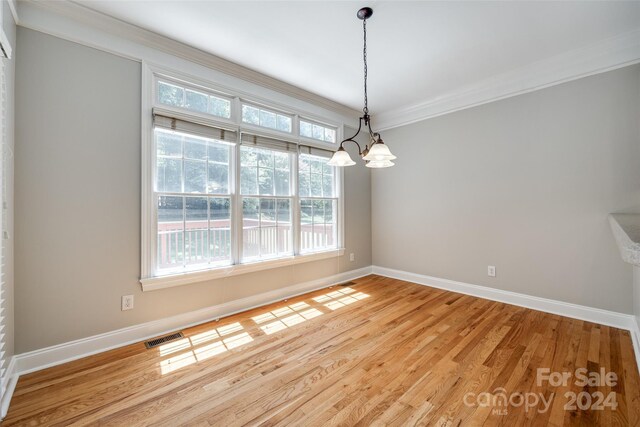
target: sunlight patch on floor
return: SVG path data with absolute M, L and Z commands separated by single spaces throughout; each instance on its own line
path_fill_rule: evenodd
M 244 329 L 240 323 L 236 322 L 206 331 L 175 342 L 169 343 L 159 347 L 160 355 L 162 356 L 179 352 L 185 351 L 181 353 L 163 360 L 159 364 L 162 375 L 167 374 L 181 368 L 223 353 L 229 350 L 237 348 L 254 340 L 247 331 L 242 332 Z
M 299 302 L 255 316 L 252 318 L 260 327 L 265 334 L 269 335 L 295 325 L 305 322 L 305 321 L 319 316 L 323 314 L 320 310 L 312 307 L 305 302 Z
M 324 303 L 324 306 L 331 310 L 335 310 L 358 301 L 369 297 L 369 295 L 362 292 L 358 292 L 352 288 L 348 287 L 341 289 L 313 298 L 317 303 Z

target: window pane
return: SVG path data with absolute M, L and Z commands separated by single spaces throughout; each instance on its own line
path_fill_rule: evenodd
M 276 205 L 274 199 L 260 199 L 260 207 L 261 221 L 260 225 L 264 227 L 267 226 L 276 226 Z
M 323 167 L 322 172 L 324 175 L 333 175 L 334 169 L 335 168 L 327 164 L 328 160 L 327 158 L 327 162 L 323 163 Z
M 312 157 L 310 163 L 310 168 L 312 173 L 318 173 L 318 174 L 322 173 L 323 166 L 323 162 L 316 157 Z
M 259 195 L 274 195 L 274 173 L 273 169 L 259 169 L 258 177 Z
M 222 194 L 229 193 L 229 177 L 228 170 L 229 168 L 227 164 L 222 164 L 209 162 L 208 177 L 208 193 Z
M 257 179 L 257 169 L 254 167 L 241 167 L 241 194 L 253 195 L 258 194 Z
M 255 166 L 257 163 L 257 154 L 256 150 L 248 147 L 241 147 L 241 164 L 244 166 Z
M 313 206 L 313 222 L 316 223 L 324 223 L 324 201 L 320 200 L 315 200 L 312 202 Z
M 277 254 L 277 227 L 262 227 L 260 230 L 261 236 L 261 240 L 260 251 L 262 257 L 268 257 L 273 256 Z
M 335 201 L 333 200 L 325 200 L 324 203 L 324 223 L 331 223 L 333 222 L 335 206 Z
M 230 118 L 231 106 L 231 102 L 226 99 L 217 97 L 197 90 L 185 88 L 178 85 L 159 81 L 157 86 L 158 92 L 158 101 L 163 104 L 173 106 L 185 108 L 189 110 L 225 118 Z
M 289 170 L 290 166 L 289 167 L 290 159 L 290 155 L 285 153 L 278 152 L 274 152 L 275 165 L 275 169 L 276 168 L 284 170 Z
M 291 225 L 278 225 L 277 230 L 278 236 L 277 249 L 279 254 L 293 254 L 292 243 L 292 229 Z
M 262 110 L 260 110 L 260 124 L 261 126 L 275 129 L 276 127 L 276 114 L 268 111 Z
M 260 207 L 258 198 L 243 198 L 243 219 L 244 223 L 243 226 L 259 226 L 259 221 Z
M 290 172 L 283 170 L 275 170 L 275 183 L 276 195 L 281 196 L 286 196 L 290 195 Z
M 277 115 L 277 129 L 281 131 L 287 132 L 291 132 L 292 130 L 292 119 L 289 117 L 281 115 Z
M 157 247 L 158 253 L 157 260 L 159 268 L 166 268 L 182 266 L 184 261 L 183 254 L 184 223 L 183 220 L 183 197 L 161 196 L 158 199 L 158 207 L 157 216 L 158 230 Z
M 260 125 L 260 110 L 254 107 L 246 105 L 242 105 L 242 122 L 258 125 Z
M 185 176 L 184 191 L 187 193 L 205 193 L 207 184 L 207 163 L 203 161 L 191 160 L 184 160 Z
M 186 92 L 186 103 L 185 107 L 191 110 L 202 112 L 206 113 L 208 108 L 208 95 L 203 93 L 187 89 Z
M 209 112 L 214 115 L 221 117 L 230 118 L 231 114 L 230 115 L 231 109 L 231 102 L 228 100 L 211 96 L 210 97 L 210 101 Z
M 243 258 L 253 258 L 260 255 L 260 242 L 259 213 L 260 207 L 258 198 L 243 198 Z
M 313 224 L 313 243 L 314 249 L 320 249 L 326 247 L 326 239 L 325 228 L 324 224 Z
M 310 183 L 309 174 L 307 173 L 301 173 L 299 176 L 299 192 L 301 197 L 308 197 L 310 194 Z
M 159 156 L 163 156 L 182 157 L 182 143 L 183 137 L 179 134 L 158 129 L 155 130 L 156 139 L 157 155 Z
M 230 261 L 231 253 L 231 236 L 230 217 L 231 211 L 229 198 L 210 198 L 209 203 L 210 215 L 209 230 L 210 242 L 209 240 L 210 256 L 212 262 Z
M 170 84 L 162 82 L 158 82 L 158 101 L 163 104 L 167 105 L 183 107 L 184 103 L 184 89 L 180 87 Z
M 257 150 L 258 165 L 262 168 L 273 168 L 274 166 L 274 154 L 272 151 L 264 150 Z
M 227 164 L 229 160 L 229 154 L 230 148 L 228 145 L 215 142 L 210 142 L 209 145 L 208 157 L 210 161 L 220 162 Z
M 206 197 L 186 197 L 185 204 L 185 264 L 198 264 L 207 263 L 209 257 L 208 228 L 208 201 Z
M 279 224 L 287 225 L 291 223 L 291 204 L 289 199 L 277 199 L 277 207 L 276 205 L 277 213 L 277 219 Z
M 324 129 L 322 126 L 314 125 L 316 124 L 312 125 L 312 137 L 315 139 L 324 140 Z
M 313 197 L 322 197 L 322 175 L 313 173 L 310 176 L 310 195 Z
M 163 158 L 161 157 L 157 159 L 157 191 L 162 192 L 182 192 L 182 159 Z
M 192 159 L 207 160 L 207 140 L 205 139 L 188 136 L 184 136 L 184 157 Z
M 330 142 L 334 143 L 335 141 L 335 130 L 327 128 L 325 128 L 325 136 L 324 140 L 327 142 Z
M 329 175 L 323 175 L 323 197 L 333 197 L 333 177 Z
M 305 137 L 312 138 L 313 134 L 312 133 L 312 126 L 309 122 L 300 121 L 300 135 Z

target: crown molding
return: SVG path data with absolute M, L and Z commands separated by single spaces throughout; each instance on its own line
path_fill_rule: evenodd
M 358 111 L 339 103 L 303 89 L 201 50 L 94 10 L 69 0 L 51 1 L 22 0 L 18 3 L 20 18 L 19 25 L 28 28 L 139 61 L 148 60 L 139 49 L 123 43 L 122 39 L 140 46 L 146 47 L 236 78 L 336 113 L 349 119 L 358 118 Z M 112 38 L 118 37 L 119 44 Z M 70 25 L 70 21 L 80 25 Z
M 144 57 L 139 48 L 131 48 L 130 43 L 152 49 L 250 83 L 338 114 L 344 121 L 357 119 L 359 112 L 344 105 L 177 41 L 93 10 L 69 0 L 51 1 L 21 0 L 13 17 L 19 25 L 135 60 L 157 62 Z M 541 60 L 492 77 L 460 89 L 405 107 L 375 114 L 376 129 L 384 130 L 402 126 L 461 110 L 522 94 L 634 64 L 640 63 L 640 29 Z M 14 0 L 9 0 L 11 6 Z
M 566 52 L 490 78 L 456 91 L 410 106 L 374 115 L 376 127 L 382 130 L 398 127 L 446 114 L 537 90 L 596 74 L 635 64 L 640 62 L 640 28 L 584 47 Z

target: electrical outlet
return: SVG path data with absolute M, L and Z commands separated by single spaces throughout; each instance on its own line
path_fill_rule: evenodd
M 488 266 L 488 276 L 491 277 L 496 277 L 496 267 L 494 266 Z
M 349 258 L 351 262 L 355 261 L 355 255 L 354 253 L 350 253 L 350 258 Z
M 122 296 L 121 305 L 121 309 L 122 311 L 134 309 L 134 296 L 132 295 L 124 295 L 126 296 Z

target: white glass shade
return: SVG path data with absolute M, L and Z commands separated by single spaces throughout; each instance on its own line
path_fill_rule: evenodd
M 327 164 L 331 166 L 335 166 L 340 167 L 355 165 L 355 163 L 349 156 L 348 152 L 341 147 L 338 151 L 335 152 L 330 160 Z
M 384 168 L 394 166 L 395 164 L 389 160 L 373 160 L 375 161 L 370 161 L 365 164 L 366 167 L 373 168 Z
M 392 160 L 397 158 L 390 151 L 387 145 L 379 142 L 372 145 L 367 154 L 367 155 L 362 158 L 367 161 L 377 161 Z

